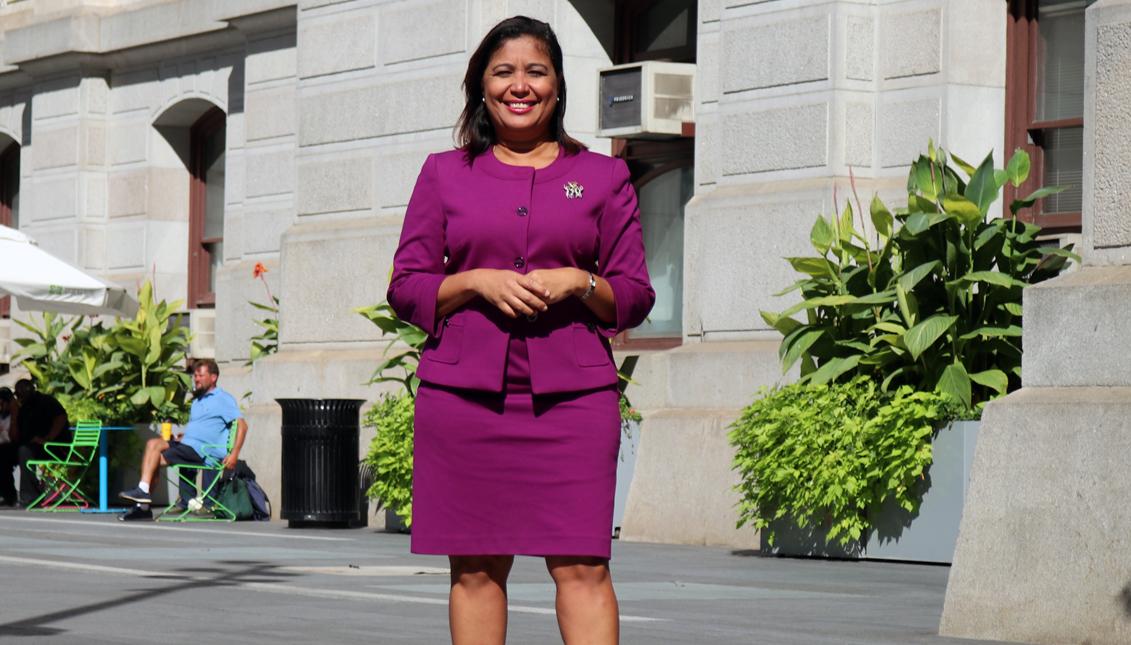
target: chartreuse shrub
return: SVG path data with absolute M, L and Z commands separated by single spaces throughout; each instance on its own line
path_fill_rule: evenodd
M 376 435 L 370 444 L 365 461 L 372 469 L 374 480 L 367 493 L 370 498 L 377 500 L 381 506 L 392 510 L 403 519 L 406 526 L 411 526 L 412 514 L 413 427 L 414 399 L 406 394 L 391 395 L 386 393 L 365 415 L 363 425 L 376 428 Z
M 785 371 L 799 362 L 802 383 L 822 384 L 849 380 L 861 374 L 876 380 L 886 391 L 906 384 L 919 391 L 946 391 L 969 408 L 967 415 L 976 417 L 985 401 L 1020 387 L 1023 288 L 1057 275 L 1069 259 L 1079 259 L 1069 250 L 1039 241 L 1040 228 L 1015 217 L 1058 188 L 1043 188 L 1010 204 L 1011 218 L 991 218 L 988 211 L 1006 182 L 1019 187 L 1029 176 L 1030 163 L 1026 152 L 1018 150 L 1003 169 L 994 169 L 992 153 L 976 168 L 934 146 L 913 163 L 907 181 L 907 207 L 891 210 L 877 197 L 871 202 L 869 213 L 876 238 L 865 233 L 862 208 L 848 203 L 841 214 L 817 218 L 810 235 L 815 256 L 786 258 L 803 277 L 779 295 L 800 291 L 801 301 L 781 312 L 761 312 L 763 319 L 784 335 L 779 351 Z
M 826 528 L 828 539 L 844 546 L 860 538 L 869 525 L 866 512 L 891 498 L 908 512 L 916 512 L 920 501 L 912 485 L 923 476 L 932 459 L 931 440 L 933 432 L 957 412 L 955 401 L 944 393 L 916 391 L 908 385 L 884 392 L 875 381 L 861 375 L 843 383 L 797 383 L 762 392 L 762 396 L 745 409 L 733 426 L 728 437 L 737 450 L 733 465 L 741 477 L 738 527 L 749 523 L 765 531 L 770 544 L 774 544 L 773 521 L 787 517 L 800 527 Z

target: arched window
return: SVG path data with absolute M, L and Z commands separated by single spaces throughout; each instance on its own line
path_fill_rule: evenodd
M 19 229 L 20 154 L 20 145 L 10 141 L 0 154 L 0 225 Z M 5 296 L 0 299 L 0 318 L 8 318 L 10 314 L 10 297 Z
M 223 261 L 224 195 L 225 179 L 226 119 L 223 110 L 214 107 L 197 120 L 191 128 L 190 170 L 191 176 L 190 198 L 188 292 L 190 307 L 215 307 L 215 273 Z

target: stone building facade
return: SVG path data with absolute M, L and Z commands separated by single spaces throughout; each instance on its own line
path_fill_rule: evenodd
M 451 128 L 461 108 L 460 84 L 470 50 L 490 26 L 505 15 L 528 14 L 552 22 L 565 49 L 569 131 L 599 152 L 633 151 L 598 135 L 597 70 L 626 60 L 625 41 L 643 28 L 654 43 L 668 41 L 697 67 L 695 137 L 682 142 L 694 165 L 686 209 L 652 227 L 678 229 L 682 278 L 666 343 L 630 342 L 622 349 L 642 355 L 630 396 L 645 415 L 635 476 L 622 529 L 623 538 L 754 546 L 758 536 L 749 529 L 736 530 L 726 426 L 760 386 L 781 382 L 776 336 L 756 312 L 785 306 L 771 295 L 794 279 L 782 256 L 806 253 L 812 218 L 831 209 L 834 192 L 846 197 L 851 166 L 860 194 L 898 194 L 908 165 L 930 138 L 971 159 L 1003 146 L 1006 11 L 1002 1 L 964 0 L 615 3 L 606 1 L 370 0 L 21 0 L 1 8 L 4 74 L 0 74 L 0 132 L 20 146 L 19 226 L 49 250 L 79 266 L 127 286 L 154 276 L 160 297 L 186 300 L 200 355 L 213 354 L 223 367 L 223 385 L 238 395 L 250 391 L 248 448 L 269 491 L 278 490 L 278 397 L 376 397 L 376 388 L 364 384 L 383 349 L 376 328 L 351 310 L 382 300 L 405 205 L 424 156 L 451 146 Z M 201 163 L 200 122 L 218 108 L 224 130 L 224 157 L 219 174 L 204 183 L 221 186 L 221 227 L 203 236 L 193 217 L 216 229 L 215 195 L 193 200 L 195 164 Z M 250 277 L 258 262 L 281 301 L 279 353 L 244 367 L 258 314 L 247 302 L 266 300 L 261 284 Z M 648 16 L 648 6 L 677 9 Z M 201 250 L 213 257 L 200 268 Z

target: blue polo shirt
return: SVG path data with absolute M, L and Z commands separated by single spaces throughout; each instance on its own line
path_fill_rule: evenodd
M 180 443 L 191 447 L 202 457 L 212 456 L 222 460 L 226 455 L 230 428 L 235 420 L 242 418 L 238 404 L 230 394 L 217 387 L 192 402 L 189 420 Z

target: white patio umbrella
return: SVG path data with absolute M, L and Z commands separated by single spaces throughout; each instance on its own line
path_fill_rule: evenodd
M 134 316 L 139 304 L 123 288 L 108 284 L 72 266 L 41 249 L 32 238 L 10 227 L 0 226 L 0 295 L 8 294 L 15 296 L 20 309 L 58 312 L 68 314 Z

